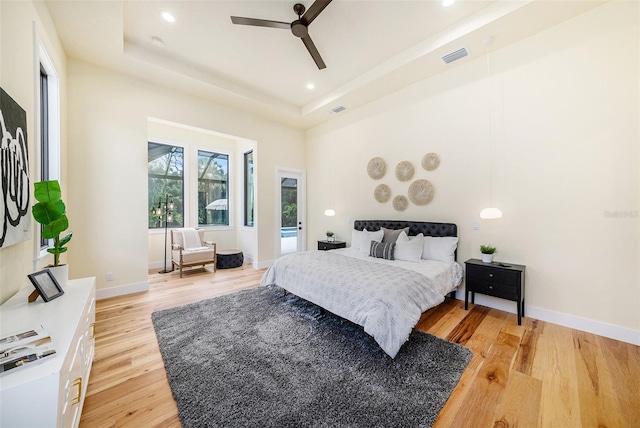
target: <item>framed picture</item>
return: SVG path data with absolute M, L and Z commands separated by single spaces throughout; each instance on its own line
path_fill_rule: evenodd
M 46 303 L 64 294 L 64 291 L 49 270 L 46 269 L 29 275 L 28 276 L 30 280 L 36 289 L 37 293 L 41 296 Z

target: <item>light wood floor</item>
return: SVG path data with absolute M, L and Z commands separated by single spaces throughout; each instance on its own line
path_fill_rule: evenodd
M 419 329 L 464 345 L 474 351 L 474 357 L 438 418 L 435 427 L 640 427 L 640 347 L 528 318 L 518 327 L 515 315 L 477 305 L 465 312 L 463 302 L 448 299 L 445 303 L 425 313 L 418 325 Z M 237 269 L 219 270 L 214 274 L 197 269 L 180 279 L 177 274 L 149 273 L 150 292 L 97 301 L 96 351 L 80 426 L 84 428 L 120 426 L 143 427 L 180 427 L 177 410 L 168 384 L 150 317 L 154 311 L 257 286 L 263 272 L 246 265 Z

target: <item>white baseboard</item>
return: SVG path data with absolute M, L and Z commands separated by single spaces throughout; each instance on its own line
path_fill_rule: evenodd
M 539 320 L 610 338 L 635 345 L 640 345 L 640 331 L 599 321 L 594 320 L 537 307 L 525 305 L 525 315 Z M 476 293 L 475 298 L 475 303 L 485 306 L 516 314 L 517 310 L 516 303 L 502 299 L 494 298 L 489 296 L 481 295 Z M 458 290 L 457 297 L 464 301 L 464 290 Z
M 253 267 L 256 269 L 262 269 L 270 267 L 273 263 L 273 260 L 268 260 L 270 261 L 264 261 L 260 262 L 256 261 L 253 262 Z
M 148 291 L 149 289 L 149 282 L 143 282 L 141 283 L 133 284 L 129 284 L 118 286 L 106 288 L 96 289 L 96 299 L 98 300 L 124 295 Z
M 156 261 L 158 262 L 152 262 L 148 264 L 148 268 L 149 270 L 159 268 L 164 268 L 165 264 L 161 261 Z M 166 263 L 167 268 L 170 269 L 172 265 L 170 260 L 169 259 Z

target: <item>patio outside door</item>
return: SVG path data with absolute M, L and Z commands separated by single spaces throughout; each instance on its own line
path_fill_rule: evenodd
M 278 169 L 277 177 L 279 201 L 278 206 L 279 227 L 276 232 L 279 237 L 278 256 L 305 250 L 305 229 L 304 225 L 306 196 L 305 195 L 305 176 L 304 171 L 285 169 Z

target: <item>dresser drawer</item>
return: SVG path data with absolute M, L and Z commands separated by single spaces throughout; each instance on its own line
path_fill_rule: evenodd
M 520 285 L 520 272 L 492 267 L 474 266 L 467 266 L 467 274 L 468 278 L 474 280 L 492 282 L 510 285 Z
M 519 286 L 513 286 L 499 283 L 484 281 L 476 281 L 471 288 L 472 291 L 478 292 L 483 294 L 515 301 L 519 300 L 518 299 L 518 293 Z

